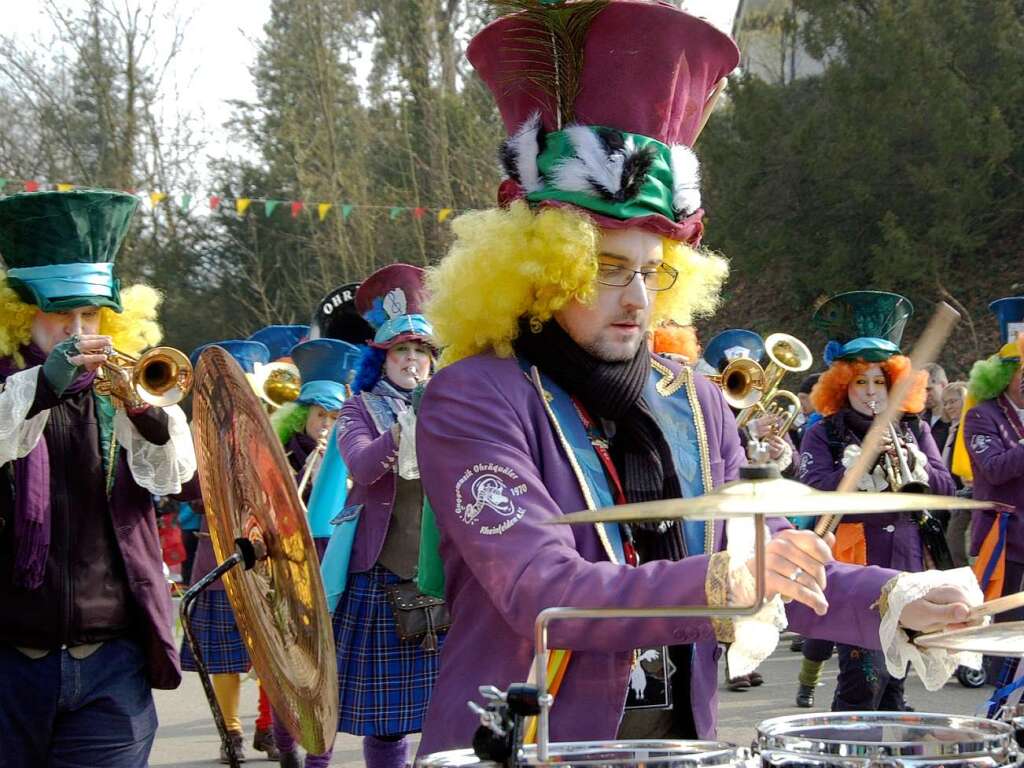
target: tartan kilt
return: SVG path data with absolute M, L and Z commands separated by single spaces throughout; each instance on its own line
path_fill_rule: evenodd
M 249 670 L 251 663 L 226 592 L 221 589 L 209 589 L 199 596 L 193 608 L 191 624 L 209 674 L 244 673 Z M 187 640 L 183 638 L 180 656 L 182 669 L 186 671 L 197 671 L 194 658 Z
M 385 736 L 419 732 L 438 671 L 440 648 L 445 636 L 438 637 L 439 651 L 426 652 L 418 641 L 402 642 L 397 634 L 393 612 L 385 592 L 385 587 L 403 581 L 378 563 L 368 572 L 349 575 L 349 582 L 333 617 L 339 684 L 339 731 L 360 736 Z

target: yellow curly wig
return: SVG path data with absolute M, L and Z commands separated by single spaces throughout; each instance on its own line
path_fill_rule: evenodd
M 156 320 L 158 307 L 162 299 L 161 295 L 151 287 L 141 284 L 126 287 L 121 293 L 122 314 L 108 308 L 101 308 L 100 334 L 111 335 L 115 349 L 126 354 L 137 355 L 148 347 L 159 344 L 162 338 L 162 332 Z M 0 356 L 13 358 L 18 366 L 25 364 L 19 349 L 31 341 L 32 322 L 38 310 L 36 306 L 23 302 L 7 284 L 5 271 L 0 269 Z
M 465 214 L 452 222 L 456 240 L 441 263 L 427 272 L 427 287 L 431 297 L 425 311 L 433 326 L 435 340 L 443 350 L 439 365 L 446 365 L 472 355 L 490 351 L 505 358 L 512 354 L 512 343 L 518 333 L 520 318 L 529 318 L 534 326 L 545 322 L 573 298 L 585 303 L 593 298 L 600 230 L 587 215 L 563 208 L 545 208 L 534 212 L 521 200 L 504 209 L 491 209 Z M 663 260 L 680 272 L 673 289 L 656 294 L 653 325 L 669 318 L 682 326 L 691 324 L 694 317 L 710 314 L 717 308 L 720 290 L 729 268 L 724 258 L 665 238 Z

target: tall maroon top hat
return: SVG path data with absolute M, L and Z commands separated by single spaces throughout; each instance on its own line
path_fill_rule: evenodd
M 674 239 L 697 243 L 702 232 L 698 161 L 690 148 L 701 128 L 706 107 L 720 81 L 736 67 L 740 53 L 730 38 L 708 23 L 665 3 L 646 0 L 583 0 L 579 2 L 515 0 L 522 12 L 496 20 L 473 37 L 466 55 L 495 98 L 510 138 L 502 145 L 502 162 L 508 178 L 501 191 L 502 203 L 521 196 L 536 205 L 570 205 L 585 209 L 602 227 L 642 227 Z

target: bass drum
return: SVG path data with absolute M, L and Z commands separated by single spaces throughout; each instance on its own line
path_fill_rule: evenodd
M 748 751 L 723 742 L 683 741 L 651 741 L 587 742 L 553 743 L 549 746 L 548 761 L 541 762 L 536 759 L 536 746 L 524 747 L 522 759 L 515 764 L 527 768 L 542 768 L 546 766 L 581 768 L 627 767 L 666 768 L 740 767 L 747 766 Z M 479 759 L 470 748 L 433 754 L 416 761 L 418 768 L 452 768 L 464 766 L 478 766 L 488 768 L 500 768 L 502 764 Z
M 993 768 L 1018 765 L 1014 731 L 1010 724 L 986 719 L 938 714 L 888 712 L 840 712 L 772 718 L 758 725 L 755 746 L 763 766 L 775 768 L 942 768 Z

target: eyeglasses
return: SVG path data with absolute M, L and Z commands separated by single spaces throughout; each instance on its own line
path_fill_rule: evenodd
M 600 284 L 612 287 L 627 287 L 632 283 L 636 276 L 640 275 L 647 290 L 654 292 L 666 291 L 674 285 L 678 277 L 678 271 L 667 264 L 661 264 L 656 268 L 650 269 L 634 270 L 622 265 L 607 263 L 599 263 L 598 272 L 596 280 Z

